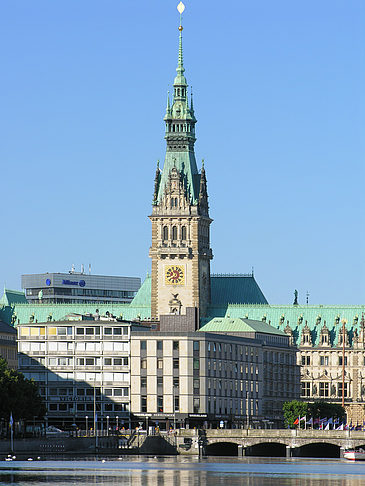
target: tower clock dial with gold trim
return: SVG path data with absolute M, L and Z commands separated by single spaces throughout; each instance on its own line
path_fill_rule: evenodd
M 183 265 L 168 265 L 170 266 L 165 266 L 165 284 L 168 285 L 185 285 L 185 269 Z

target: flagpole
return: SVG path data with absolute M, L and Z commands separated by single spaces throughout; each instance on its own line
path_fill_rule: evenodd
M 11 431 L 10 429 L 11 435 L 11 442 L 10 440 L 11 444 L 10 444 L 11 446 L 11 450 L 12 454 L 14 451 L 14 447 L 13 432 L 13 418 L 12 413 L 11 411 L 10 418 L 10 425 Z

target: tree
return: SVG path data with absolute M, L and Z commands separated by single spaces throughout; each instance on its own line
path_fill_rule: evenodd
M 38 387 L 34 381 L 26 379 L 23 374 L 8 367 L 7 360 L 0 358 L 0 417 L 8 421 L 11 413 L 12 413 L 14 420 L 25 419 L 31 419 L 34 417 L 43 417 L 46 412 L 46 408 L 38 391 Z
M 300 418 L 307 415 L 308 405 L 306 402 L 295 400 L 284 402 L 283 407 L 283 412 L 286 426 L 293 428 L 295 420 L 299 417 Z
M 344 421 L 346 416 L 345 410 L 340 404 L 332 403 L 327 402 L 323 400 L 319 400 L 308 404 L 308 414 L 314 418 L 331 418 L 331 417 L 340 419 L 340 421 Z

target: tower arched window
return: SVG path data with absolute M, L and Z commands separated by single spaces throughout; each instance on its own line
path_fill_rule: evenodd
M 174 204 L 176 208 L 178 205 L 178 198 L 174 198 Z
M 177 89 L 178 96 L 180 96 L 180 88 Z
M 163 228 L 163 240 L 167 240 L 168 238 L 168 228 L 169 227 L 165 226 Z
M 177 228 L 178 227 L 174 226 L 172 228 L 172 238 L 173 240 L 177 240 Z
M 186 240 L 187 239 L 187 235 L 186 226 L 182 226 L 181 231 L 181 236 L 182 240 Z

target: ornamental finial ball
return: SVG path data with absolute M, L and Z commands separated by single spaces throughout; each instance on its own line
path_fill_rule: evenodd
M 178 29 L 180 30 L 178 31 L 182 31 L 183 29 L 184 28 L 180 25 Z

